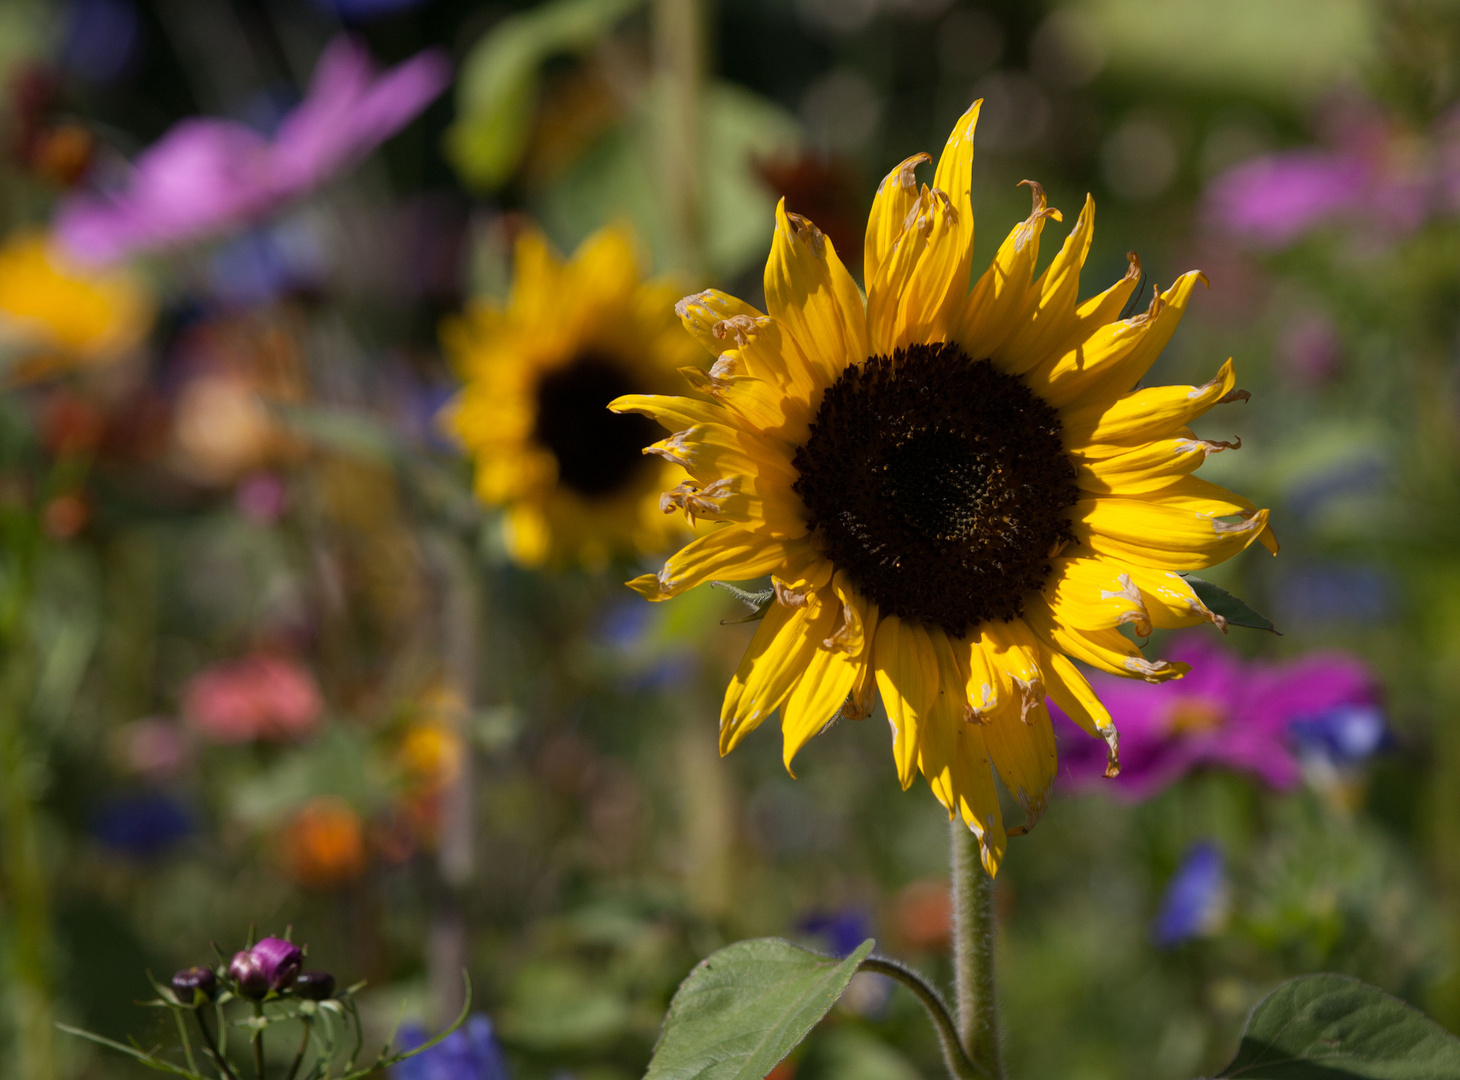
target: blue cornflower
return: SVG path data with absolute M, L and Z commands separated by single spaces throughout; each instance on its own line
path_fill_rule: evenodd
M 1289 731 L 1302 754 L 1322 756 L 1335 766 L 1358 765 L 1391 746 L 1393 741 L 1383 713 L 1376 705 L 1364 703 L 1348 703 L 1337 706 L 1317 715 L 1294 720 Z
M 805 916 L 797 923 L 797 928 L 801 933 L 822 939 L 833 954 L 839 957 L 846 957 L 856 950 L 872 933 L 871 920 L 865 912 L 854 909 L 846 909 L 827 913 L 819 912 Z
M 432 1049 L 397 1064 L 391 1068 L 391 1080 L 509 1080 L 509 1074 L 503 1054 L 495 1038 L 492 1024 L 486 1015 L 478 1013 L 471 1016 L 463 1027 L 454 1032 Z M 429 1037 L 425 1027 L 411 1023 L 400 1030 L 400 1046 L 407 1049 L 422 1045 Z
M 1151 938 L 1158 948 L 1169 949 L 1193 938 L 1210 934 L 1217 929 L 1227 910 L 1228 886 L 1223 857 L 1216 845 L 1208 840 L 1192 847 L 1168 884 L 1160 909 L 1151 926 Z
M 158 855 L 188 836 L 194 829 L 194 818 L 188 807 L 173 797 L 157 792 L 118 796 L 104 801 L 91 816 L 91 831 L 104 847 L 133 857 L 146 858 Z

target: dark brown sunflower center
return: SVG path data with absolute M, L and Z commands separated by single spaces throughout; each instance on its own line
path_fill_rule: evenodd
M 646 463 L 642 449 L 657 439 L 655 422 L 639 414 L 614 414 L 606 407 L 613 398 L 642 391 L 617 361 L 598 353 L 585 352 L 563 367 L 544 373 L 537 387 L 537 412 L 533 438 L 553 454 L 558 464 L 559 482 L 586 498 L 604 498 L 617 494 L 631 482 Z
M 846 369 L 825 395 L 807 439 L 792 461 L 800 476 L 794 484 L 833 564 L 879 605 L 879 612 L 938 626 L 958 636 L 984 620 L 1007 620 L 1021 615 L 1024 595 L 1044 584 L 1053 546 L 1072 537 L 1067 513 L 1077 498 L 1075 471 L 1062 446 L 1059 414 L 1016 378 L 995 369 L 987 360 L 971 360 L 953 344 L 914 345 Z

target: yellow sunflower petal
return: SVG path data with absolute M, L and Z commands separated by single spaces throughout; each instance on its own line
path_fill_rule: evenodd
M 1054 559 L 1045 595 L 1057 619 L 1064 625 L 1088 629 L 1108 629 L 1131 624 L 1137 636 L 1146 637 L 1152 632 L 1152 617 L 1146 606 L 1140 589 L 1123 567 L 1112 561 L 1093 556 Z
M 949 812 L 950 819 L 958 810 L 962 774 L 959 752 L 960 735 L 965 727 L 963 694 L 957 691 L 968 681 L 960 658 L 946 632 L 939 627 L 927 632 L 927 644 L 934 658 L 938 691 L 931 701 L 925 714 L 920 715 L 921 733 L 917 750 L 918 766 L 934 794 Z
M 926 187 L 905 217 L 893 262 L 901 260 L 904 248 L 911 248 L 911 258 L 904 273 L 869 280 L 869 334 L 873 353 L 881 354 L 912 344 L 948 340 L 954 318 L 968 298 L 975 224 L 970 189 L 975 129 L 982 102 L 976 100 L 955 125 L 940 156 L 931 190 Z M 875 305 L 870 301 L 874 287 L 893 294 L 887 303 Z M 871 316 L 891 311 L 892 323 Z
M 1169 437 L 1218 404 L 1247 398 L 1247 391 L 1235 390 L 1235 376 L 1230 358 L 1213 380 L 1201 386 L 1165 386 L 1136 390 L 1121 396 L 1112 403 L 1102 401 L 1072 409 L 1065 414 L 1063 436 L 1066 447 L 1073 449 L 1089 444 L 1131 443 Z
M 1126 273 L 1121 279 L 1101 293 L 1079 304 L 1075 311 L 1072 325 L 1064 348 L 1053 350 L 1055 355 L 1061 355 L 1080 341 L 1086 340 L 1094 330 L 1101 326 L 1119 319 L 1139 285 L 1142 277 L 1142 269 L 1138 255 L 1132 250 L 1126 255 L 1128 264 Z
M 1147 660 L 1138 646 L 1114 629 L 1082 629 L 1063 625 L 1043 597 L 1035 595 L 1027 600 L 1024 620 L 1048 650 L 1062 653 L 1106 672 L 1127 677 L 1138 677 L 1150 682 L 1160 682 L 1179 677 L 1190 670 L 1189 664 Z
M 658 574 L 647 574 L 629 581 L 629 586 L 651 601 L 665 600 L 712 579 L 745 580 L 769 574 L 795 558 L 809 543 L 803 538 L 790 539 L 769 537 L 740 524 L 731 524 L 699 537 L 668 559 Z
M 914 172 L 918 165 L 931 162 L 931 156 L 924 152 L 907 158 L 889 173 L 879 184 L 869 216 L 864 246 L 864 282 L 870 295 L 874 282 L 878 281 L 883 265 L 892 252 L 903 230 L 905 221 L 918 198 L 918 186 Z
M 702 424 L 723 423 L 726 419 L 726 413 L 720 405 L 689 398 L 675 396 L 632 394 L 619 397 L 608 403 L 608 408 L 617 413 L 638 413 L 652 418 L 671 431 L 678 431 Z
M 856 657 L 838 648 L 828 647 L 826 643 L 837 619 L 839 605 L 825 602 L 823 615 L 811 628 L 811 634 L 825 633 L 806 665 L 803 673 L 782 709 L 783 761 L 786 768 L 794 776 L 791 766 L 793 759 L 806 742 L 826 728 L 836 717 L 856 682 L 859 664 Z
M 1048 791 L 1056 772 L 1056 747 L 1049 714 L 1044 702 L 1036 701 L 1021 717 L 1021 710 L 1011 704 L 999 710 L 980 727 L 987 751 L 1002 781 L 1026 815 L 1026 823 L 1019 831 L 1026 831 L 1038 822 L 1046 807 Z
M 513 254 L 513 279 L 508 300 L 508 309 L 515 318 L 525 323 L 547 322 L 552 318 L 557 300 L 562 294 L 561 282 L 564 265 L 543 234 L 534 227 L 523 230 L 515 242 Z
M 776 226 L 763 281 L 770 315 L 792 336 L 801 353 L 819 374 L 823 385 L 830 385 L 849 363 L 862 361 L 868 354 L 862 297 L 829 240 L 807 219 L 785 211 L 783 198 L 776 210 Z
M 1142 603 L 1148 614 L 1152 627 L 1156 629 L 1173 629 L 1211 622 L 1225 632 L 1226 620 L 1213 612 L 1201 601 L 1188 581 L 1176 572 L 1108 560 L 1103 560 L 1112 565 L 1139 590 Z
M 1071 453 L 1077 469 L 1077 483 L 1082 490 L 1098 494 L 1138 495 L 1150 493 L 1194 472 L 1208 457 L 1223 450 L 1240 448 L 1240 440 L 1229 442 L 1198 439 L 1187 429 L 1175 437 L 1155 440 L 1132 447 L 1118 445 L 1101 449 L 1119 449 L 1122 453 L 1086 455 L 1084 447 Z
M 1055 649 L 1046 649 L 1042 656 L 1048 695 L 1074 722 L 1089 734 L 1106 742 L 1108 750 L 1107 777 L 1113 777 L 1119 773 L 1118 733 L 1110 714 L 1084 676 L 1069 658 Z
M 879 620 L 874 640 L 873 664 L 876 682 L 892 727 L 894 757 L 900 781 L 904 789 L 910 786 L 916 774 L 919 742 L 931 711 L 938 701 L 940 687 L 938 662 L 926 630 L 918 624 L 902 620 L 895 616 L 883 616 Z
M 763 312 L 735 297 L 716 289 L 709 289 L 682 298 L 675 305 L 675 310 L 685 330 L 711 353 L 717 356 L 723 351 L 726 335 L 723 323 L 753 325 L 756 320 L 767 317 Z
M 1076 326 L 1076 311 L 1081 271 L 1092 242 L 1095 204 L 1088 194 L 1083 209 L 1060 251 L 1033 287 L 1035 297 L 1034 308 L 1027 321 L 1017 328 L 1000 350 L 1004 368 L 1014 374 L 1021 374 L 1035 367 L 1047 357 L 1059 355 Z
M 1160 569 L 1192 571 L 1215 565 L 1245 549 L 1267 531 L 1268 510 L 1255 510 L 1249 502 L 1192 476 L 1149 495 L 1133 497 L 1098 497 L 1077 501 L 1070 515 L 1076 539 L 1097 553 Z
M 780 707 L 801 677 L 817 648 L 817 640 L 812 625 L 822 610 L 820 606 L 773 603 L 762 619 L 727 689 L 722 706 L 719 745 L 721 754 L 727 754 L 747 735 Z
M 1064 355 L 1049 358 L 1029 373 L 1028 382 L 1032 389 L 1049 404 L 1061 410 L 1077 402 L 1085 409 L 1092 402 L 1110 402 L 1136 384 L 1164 349 L 1180 321 L 1195 283 L 1206 281 L 1204 275 L 1194 271 L 1183 275 L 1168 291 L 1154 295 L 1149 310 L 1139 315 L 1103 326 Z
M 788 494 L 798 475 L 790 462 L 790 448 L 729 424 L 710 423 L 696 425 L 646 447 L 644 452 L 655 454 L 683 468 L 703 484 L 734 475 L 756 476 L 763 490 L 778 486 Z
M 1022 181 L 1033 190 L 1033 209 L 1029 218 L 1014 228 L 1001 246 L 990 266 L 981 277 L 952 323 L 951 336 L 970 358 L 996 357 L 999 348 L 1014 333 L 1033 306 L 1033 270 L 1038 258 L 1039 239 L 1046 217 L 1061 220 L 1060 211 L 1048 207 L 1042 186 L 1030 181 Z

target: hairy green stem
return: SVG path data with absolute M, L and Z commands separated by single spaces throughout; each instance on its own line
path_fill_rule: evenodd
M 995 928 L 993 910 L 993 882 L 981 863 L 979 840 L 956 815 L 951 824 L 954 961 L 959 1036 L 970 1060 L 980 1072 L 992 1080 L 1003 1079 L 999 1042 L 994 961 Z
M 883 975 L 898 981 L 914 993 L 929 1015 L 937 1031 L 946 1066 L 954 1080 L 985 1080 L 986 1076 L 969 1058 L 963 1046 L 954 1020 L 943 998 L 934 987 L 915 970 L 897 961 L 882 957 L 869 957 L 859 965 L 859 969 Z

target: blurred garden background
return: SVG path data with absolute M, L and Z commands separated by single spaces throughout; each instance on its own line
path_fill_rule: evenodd
M 673 548 L 674 534 L 536 547 L 500 499 L 477 498 L 474 461 L 441 417 L 473 370 L 465 329 L 509 296 L 521 239 L 539 229 L 564 258 L 605 225 L 635 237 L 642 270 L 673 298 L 715 285 L 758 304 L 777 197 L 821 227 L 856 274 L 871 195 L 898 161 L 941 145 L 969 102 L 982 97 L 973 190 L 980 266 L 1028 209 L 1030 178 L 1066 216 L 1045 241 L 1046 262 L 1091 192 L 1100 212 L 1084 293 L 1117 281 L 1138 252 L 1142 296 L 1195 267 L 1208 276 L 1150 381 L 1200 384 L 1229 355 L 1252 399 L 1203 420 L 1198 435 L 1232 444 L 1203 473 L 1272 508 L 1282 556 L 1252 551 L 1211 573 L 1282 631 L 1206 627 L 1155 636 L 1151 655 L 1199 658 L 1190 679 L 1111 692 L 1127 775 L 1097 782 L 1079 731 L 1060 729 L 1065 762 L 1044 820 L 1012 845 L 996 883 L 1008 1071 L 1022 1078 L 1188 1080 L 1228 1061 L 1247 1009 L 1284 977 L 1324 969 L 1360 976 L 1460 1030 L 1460 3 L 1441 0 L 571 0 L 0 0 L 0 1058 L 35 1080 L 140 1076 L 130 1062 L 51 1030 L 55 1020 L 146 1043 L 170 1038 L 167 1017 L 136 1007 L 157 977 L 238 947 L 250 924 L 309 943 L 310 963 L 356 982 L 372 1037 L 456 1014 L 464 968 L 505 1056 L 400 1080 L 629 1080 L 642 1074 L 672 990 L 701 956 L 737 938 L 776 934 L 844 953 L 863 939 L 948 981 L 947 825 L 931 800 L 899 790 L 881 713 L 813 739 L 789 777 L 770 729 L 722 761 L 715 750 L 720 697 L 753 629 L 740 598 L 713 587 L 652 606 L 622 586 Z M 777 1079 L 909 1080 L 942 1072 L 935 1036 L 910 995 L 866 973 Z M 541 413 L 531 436 L 567 458 Z

